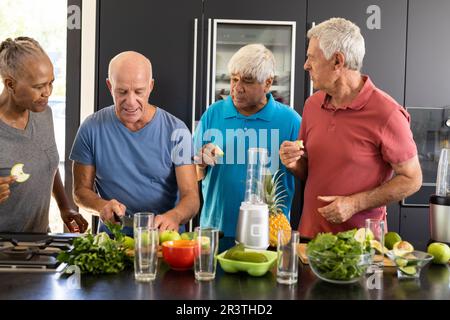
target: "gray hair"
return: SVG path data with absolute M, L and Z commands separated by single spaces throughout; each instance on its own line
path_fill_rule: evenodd
M 31 38 L 27 37 L 18 37 L 14 39 L 8 38 L 0 44 L 0 77 L 4 79 L 9 76 L 16 76 L 17 72 L 23 71 L 25 69 L 24 60 L 30 57 L 35 57 L 43 55 L 47 56 L 45 52 L 37 41 Z
M 308 39 L 317 38 L 319 42 L 319 46 L 327 60 L 331 58 L 336 52 L 341 52 L 345 57 L 345 66 L 351 70 L 361 71 L 362 66 L 365 53 L 365 43 L 359 27 L 350 21 L 343 18 L 331 18 L 310 29 L 307 34 Z
M 261 44 L 250 44 L 241 48 L 233 55 L 228 64 L 228 70 L 230 74 L 238 74 L 245 77 L 250 77 L 257 80 L 258 82 L 262 83 L 269 78 L 274 77 L 275 63 L 275 59 L 271 51 Z

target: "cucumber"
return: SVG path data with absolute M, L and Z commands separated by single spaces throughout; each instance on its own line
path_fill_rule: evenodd
M 236 252 L 244 252 L 245 248 L 243 244 L 239 244 L 229 249 L 224 256 L 225 259 L 234 260 L 233 257 Z
M 268 262 L 267 258 L 264 254 L 256 252 L 235 251 L 232 257 L 232 260 L 235 260 L 247 262 L 260 263 Z

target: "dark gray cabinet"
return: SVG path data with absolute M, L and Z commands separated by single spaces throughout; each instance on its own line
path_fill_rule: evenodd
M 418 250 L 426 250 L 428 242 L 430 239 L 429 221 L 428 208 L 415 208 L 409 207 L 406 211 L 404 207 L 401 210 L 400 233 L 402 238 L 409 242 L 413 244 L 414 248 Z
M 404 104 L 404 84 L 406 41 L 407 9 L 407 0 L 396 1 L 386 0 L 342 0 L 338 1 L 320 0 L 310 0 L 308 3 L 308 24 L 310 27 L 313 22 L 317 24 L 330 18 L 335 17 L 340 17 L 348 19 L 359 26 L 365 39 L 366 51 L 362 72 L 369 75 L 376 86 L 388 93 L 400 104 Z
M 134 0 L 130 1 L 114 0 L 98 0 L 98 46 L 97 83 L 98 89 L 97 104 L 100 109 L 113 103 L 105 82 L 108 71 L 108 66 L 110 59 L 120 52 L 129 50 L 138 51 L 152 60 L 155 86 L 150 98 L 150 102 L 173 114 L 185 122 L 187 126 L 191 128 L 192 120 L 193 91 L 194 51 L 200 56 L 201 38 L 197 37 L 197 43 L 194 42 L 194 29 L 195 19 L 198 19 L 198 31 L 201 27 L 202 11 L 203 5 L 202 0 Z M 197 95 L 199 91 L 198 83 L 195 83 Z
M 446 0 L 431 0 L 427 1 L 415 0 L 409 0 L 408 33 L 407 56 L 406 91 L 406 107 L 441 107 L 450 106 L 450 82 L 448 78 L 450 73 L 449 52 L 450 54 L 450 1 Z
M 282 0 L 275 2 L 268 0 L 232 0 L 225 2 L 217 0 L 134 0 L 127 2 L 120 0 L 98 0 L 98 24 L 97 41 L 98 45 L 97 80 L 97 104 L 99 109 L 112 104 L 112 100 L 105 83 L 110 59 L 119 52 L 127 50 L 137 50 L 152 59 L 155 87 L 150 99 L 152 103 L 170 112 L 182 120 L 190 127 L 195 120 L 199 120 L 206 107 L 207 72 L 208 58 L 208 38 L 211 34 L 209 19 L 226 19 L 278 21 L 296 21 L 295 106 L 299 113 L 303 108 L 304 94 L 304 76 L 303 67 L 305 51 L 306 0 Z M 194 52 L 196 52 L 196 67 L 194 70 Z M 197 18 L 196 39 L 194 29 Z
M 222 0 L 205 0 L 204 10 L 205 28 L 205 40 L 204 44 L 206 48 L 209 42 L 207 36 L 209 32 L 208 28 L 213 28 L 208 25 L 216 19 L 247 20 L 267 21 L 268 26 L 274 21 L 291 21 L 296 23 L 295 52 L 295 70 L 294 107 L 300 114 L 303 109 L 304 97 L 304 73 L 303 66 L 305 59 L 305 47 L 306 9 L 306 0 L 280 0 L 276 1 L 266 0 L 228 0 L 225 2 Z M 251 39 L 247 39 L 248 43 L 252 43 Z M 282 61 L 277 61 L 278 64 L 282 64 Z M 207 70 L 205 70 L 205 79 L 206 75 Z
M 416 114 L 419 119 L 412 119 L 417 128 L 413 128 L 424 175 L 424 181 L 432 185 L 424 186 L 412 199 L 408 199 L 407 203 L 415 201 L 427 204 L 429 196 L 434 192 L 435 188 L 432 184 L 435 180 L 436 171 L 440 148 L 444 146 L 449 147 L 447 135 L 448 127 L 445 126 L 445 121 L 450 117 L 446 108 L 450 107 L 450 82 L 448 78 L 450 71 L 449 55 L 450 49 L 449 35 L 450 31 L 450 2 L 446 0 L 432 0 L 428 1 L 414 0 L 409 0 L 408 21 L 407 54 L 405 93 L 406 108 L 414 108 L 411 114 Z M 428 207 L 412 207 L 402 206 L 400 226 L 402 236 L 406 239 L 412 239 L 412 243 L 419 248 L 424 249 L 429 239 L 429 224 Z M 422 129 L 418 128 L 421 123 Z

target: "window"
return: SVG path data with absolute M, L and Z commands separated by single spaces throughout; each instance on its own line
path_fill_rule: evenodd
M 54 122 L 56 141 L 59 153 L 60 161 L 59 169 L 62 177 L 64 180 L 65 140 L 65 120 L 66 74 L 67 12 L 67 1 L 61 0 L 0 0 L 0 41 L 10 38 L 14 38 L 20 36 L 27 36 L 36 39 L 48 54 L 53 63 L 54 67 L 55 79 L 53 93 L 49 100 L 49 104 L 52 109 Z M 56 203 L 52 197 L 50 213 L 50 227 L 53 232 L 63 232 L 63 224 Z M 0 83 L 0 91 L 4 88 Z

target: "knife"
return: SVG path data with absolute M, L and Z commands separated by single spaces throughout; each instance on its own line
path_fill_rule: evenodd
M 116 215 L 118 214 L 114 212 L 114 218 L 116 222 L 119 222 L 122 227 L 126 227 L 133 228 L 133 217 L 129 211 L 127 210 L 124 216 L 122 216 Z

